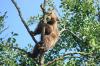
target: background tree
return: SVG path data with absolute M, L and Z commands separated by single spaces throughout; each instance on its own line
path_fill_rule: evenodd
M 100 23 L 97 17 L 98 17 L 99 13 L 100 5 L 100 1 L 98 0 L 61 0 L 61 3 L 59 7 L 60 12 L 59 10 L 57 13 L 60 14 L 59 17 L 60 22 L 59 23 L 59 28 L 61 31 L 60 38 L 58 42 L 55 47 L 51 50 L 48 51 L 45 55 L 45 66 L 49 65 L 52 66 L 87 66 L 99 66 L 100 64 Z M 37 62 L 34 62 L 36 61 L 32 59 L 27 56 L 27 49 L 29 49 L 33 47 L 30 45 L 26 48 L 25 49 L 21 49 L 19 48 L 17 43 L 16 42 L 16 38 L 17 34 L 12 32 L 12 37 L 11 35 L 8 39 L 2 40 L 1 36 L 0 45 L 0 64 L 3 65 L 16 66 L 20 65 L 21 66 L 25 66 L 30 65 L 28 66 L 33 66 L 37 65 L 38 66 Z M 54 2 L 51 0 L 49 0 L 48 3 L 47 7 L 54 7 Z M 3 25 L 4 19 L 4 18 L 2 15 L 0 18 L 0 25 Z M 31 18 L 28 22 L 29 25 L 33 25 L 31 20 L 33 20 L 33 18 Z M 39 17 L 41 16 L 36 17 L 38 18 L 37 21 L 39 21 Z M 3 28 L 0 28 L 1 32 Z
M 83 1 L 79 0 L 62 0 L 61 2 L 61 6 L 60 6 L 62 9 L 63 15 L 61 21 L 62 19 L 61 25 L 63 25 L 59 27 L 63 28 L 67 29 L 67 30 L 63 32 L 61 37 L 61 43 L 60 41 L 57 47 L 56 45 L 55 49 L 59 50 L 58 51 L 62 50 L 62 49 L 66 51 L 62 53 L 64 53 L 72 51 L 75 52 L 81 52 L 90 53 L 90 55 L 73 54 L 72 54 L 68 56 L 67 56 L 67 60 L 69 60 L 68 63 L 64 63 L 69 66 L 70 65 L 74 65 L 78 66 L 83 65 L 94 65 L 94 66 L 98 64 L 100 62 L 99 59 L 100 58 L 99 55 L 98 57 L 100 48 L 99 45 L 99 41 L 98 36 L 100 35 L 98 27 L 99 28 L 100 28 L 100 24 L 97 19 L 96 16 L 97 7 L 96 6 L 98 5 L 94 4 L 100 1 L 94 0 L 96 1 L 92 0 L 81 0 Z M 60 53 L 56 51 L 55 55 L 59 54 Z M 64 59 L 65 61 L 66 57 L 64 57 Z M 52 51 L 51 54 L 53 54 Z M 77 58 L 74 57 L 79 57 Z M 70 57 L 71 55 L 71 59 Z M 98 60 L 95 60 L 96 59 Z

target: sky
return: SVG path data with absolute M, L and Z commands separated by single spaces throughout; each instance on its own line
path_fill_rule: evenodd
M 0 3 L 0 12 L 3 13 L 7 11 L 7 14 L 5 15 L 9 16 L 5 19 L 5 27 L 9 27 L 4 33 L 0 35 L 0 37 L 6 37 L 6 38 L 10 36 L 11 34 L 11 32 L 18 33 L 18 37 L 17 35 L 16 38 L 18 45 L 22 48 L 27 47 L 28 44 L 32 44 L 34 46 L 35 45 L 33 40 L 31 38 L 24 26 L 20 19 L 18 15 L 18 13 L 15 7 L 12 3 L 11 0 L 1 0 Z M 23 18 L 27 21 L 30 17 L 31 16 L 35 16 L 39 14 L 40 12 L 40 4 L 43 3 L 43 0 L 15 0 L 20 8 L 20 9 L 22 13 Z M 58 7 L 59 3 L 60 5 L 60 0 L 55 0 L 55 4 L 58 9 Z M 36 26 L 36 24 L 34 24 L 33 26 L 32 24 L 31 30 L 35 30 L 34 29 Z M 38 36 L 35 37 L 38 39 Z

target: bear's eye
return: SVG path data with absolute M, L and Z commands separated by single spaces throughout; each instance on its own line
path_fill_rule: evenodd
M 52 20 L 51 19 L 47 17 L 46 20 L 48 21 Z

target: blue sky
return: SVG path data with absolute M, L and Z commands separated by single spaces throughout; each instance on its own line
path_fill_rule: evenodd
M 30 36 L 27 32 L 20 19 L 18 15 L 17 11 L 15 7 L 12 3 L 11 0 L 1 0 L 0 3 L 0 12 L 3 13 L 6 11 L 7 11 L 7 14 L 8 18 L 6 18 L 5 23 L 6 21 L 5 25 L 6 27 L 9 26 L 9 28 L 2 34 L 0 35 L 3 37 L 9 37 L 10 36 L 10 32 L 12 32 L 12 31 L 19 34 L 16 38 L 17 39 L 17 43 L 18 43 L 20 47 L 25 48 L 23 47 L 27 47 L 27 44 L 32 43 L 30 44 L 34 45 L 34 40 L 33 42 Z M 26 21 L 31 17 L 29 16 L 35 16 L 39 14 L 40 12 L 40 4 L 43 3 L 43 0 L 15 0 L 20 8 L 21 11 L 23 16 Z M 55 0 L 55 4 L 57 8 L 58 8 L 58 7 L 60 0 Z M 36 25 L 34 24 L 31 29 L 31 30 L 35 29 L 33 28 L 36 27 Z

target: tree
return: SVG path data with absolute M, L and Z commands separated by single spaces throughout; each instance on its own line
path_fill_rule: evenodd
M 45 59 L 44 66 L 99 66 L 100 64 L 100 29 L 100 23 L 96 16 L 97 16 L 98 12 L 99 12 L 98 9 L 100 9 L 100 1 L 98 0 L 61 0 L 61 3 L 59 7 L 59 10 L 62 10 L 60 14 L 61 14 L 59 18 L 59 29 L 61 30 L 60 33 L 60 38 L 55 47 L 51 50 L 50 50 L 45 54 L 44 59 Z M 5 40 L 1 40 L 0 43 L 0 65 L 19 66 L 17 65 L 24 66 L 38 66 L 38 63 L 35 61 L 38 59 L 33 59 L 29 57 L 28 57 L 27 53 L 28 55 L 27 49 L 32 48 L 28 46 L 26 49 L 23 49 L 19 48 L 17 43 L 16 42 L 16 38 L 17 34 L 13 32 L 12 31 L 12 36 Z M 54 4 L 52 0 L 49 0 L 46 5 L 52 8 Z M 0 19 L 0 26 L 1 24 L 3 25 L 4 18 L 2 15 Z M 24 22 L 25 22 L 20 14 L 22 13 L 19 11 L 19 15 L 23 23 Z M 0 28 L 1 31 L 4 28 Z M 26 24 L 25 26 L 27 28 L 28 28 Z M 30 34 L 29 29 L 27 29 Z M 30 21 L 29 24 L 32 24 Z M 33 39 L 34 41 L 34 37 L 32 37 Z M 57 12 L 58 14 L 60 13 L 58 12 Z M 16 9 L 18 10 L 20 9 Z M 31 34 L 30 35 L 31 37 Z

